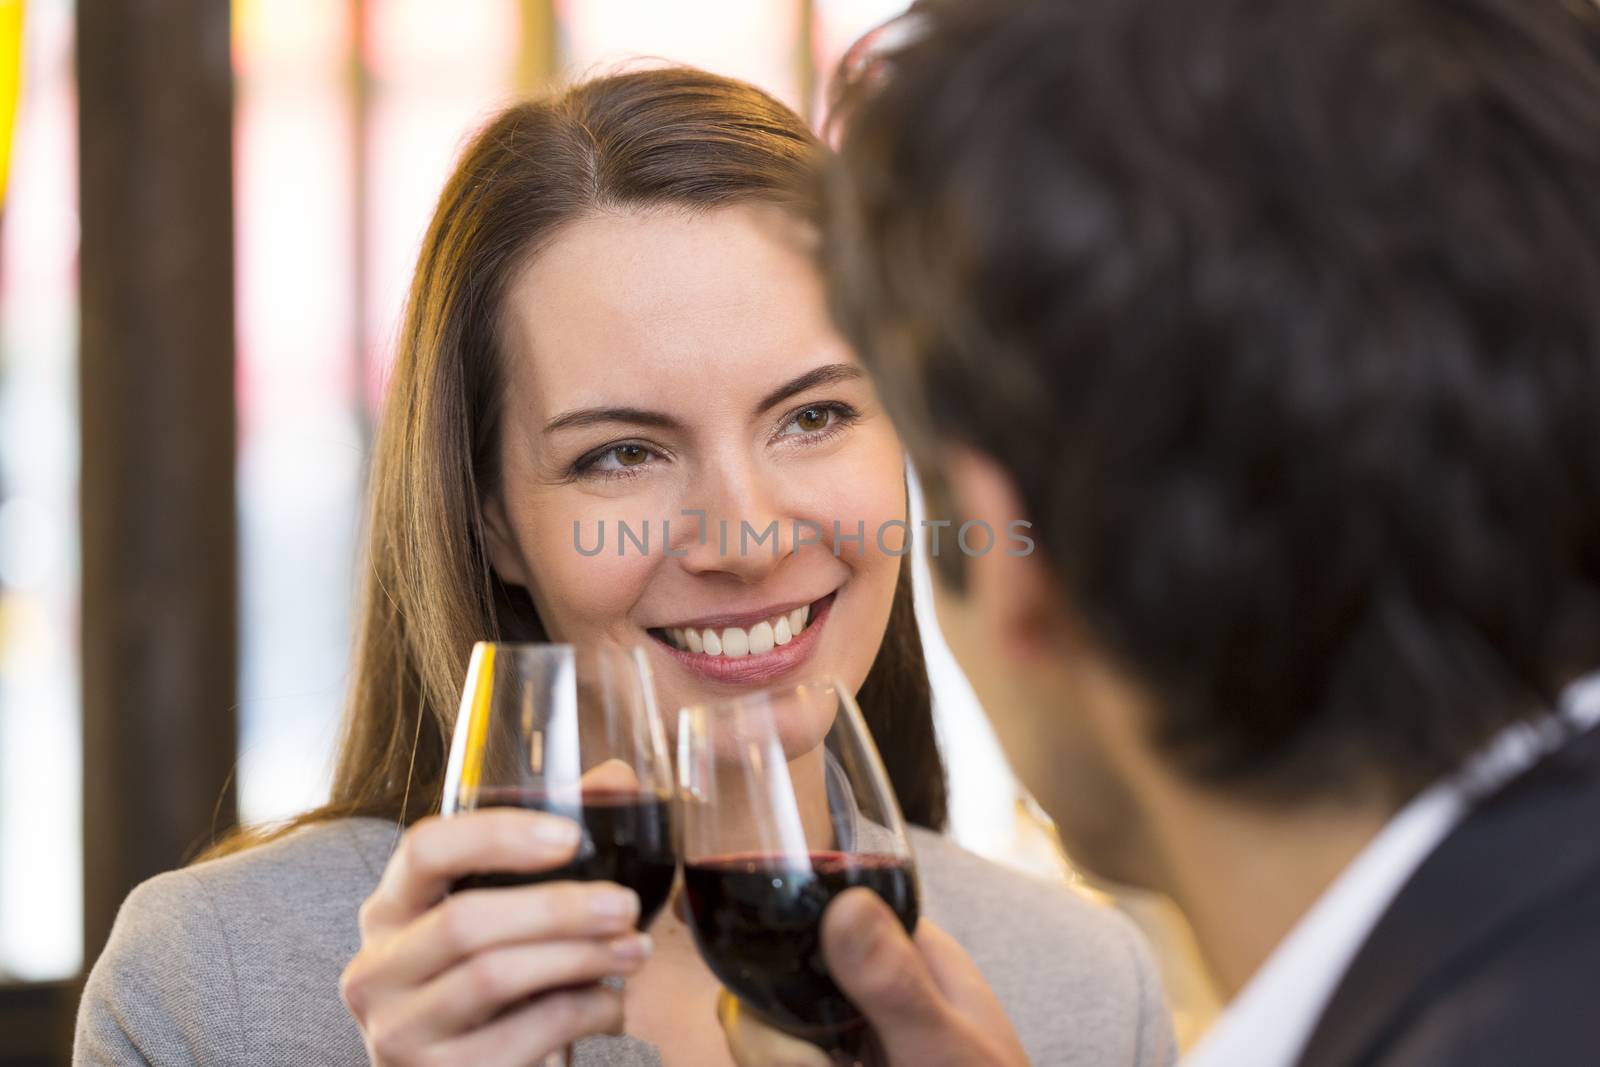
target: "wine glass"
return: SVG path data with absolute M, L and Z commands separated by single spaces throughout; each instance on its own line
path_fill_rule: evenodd
M 680 710 L 678 726 L 679 822 L 690 925 L 699 950 L 712 971 L 746 1006 L 780 1029 L 827 1049 L 839 1063 L 853 1063 L 867 1054 L 871 1029 L 830 977 L 819 942 L 823 912 L 834 897 L 855 885 L 873 889 L 888 903 L 910 934 L 917 922 L 919 897 L 912 852 L 887 774 L 852 695 L 836 678 Z
M 486 871 L 457 880 L 451 890 L 522 885 L 560 880 L 611 881 L 635 890 L 641 901 L 637 927 L 646 928 L 668 899 L 677 868 L 672 825 L 672 779 L 667 744 L 644 651 L 600 643 L 588 646 L 478 642 L 473 649 L 447 766 L 442 811 L 445 816 L 496 806 L 518 807 L 571 817 L 583 830 L 576 858 L 561 868 L 535 873 Z M 546 1059 L 546 1067 L 567 1067 L 569 1053 L 557 1052 Z

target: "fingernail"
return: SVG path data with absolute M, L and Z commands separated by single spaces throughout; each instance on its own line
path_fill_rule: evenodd
M 642 933 L 611 942 L 612 955 L 620 962 L 629 963 L 641 962 L 648 959 L 653 952 L 653 939 L 647 934 Z
M 564 817 L 546 815 L 538 818 L 533 822 L 531 831 L 536 841 L 541 844 L 560 846 L 573 846 L 580 840 L 581 832 L 577 823 Z
M 637 914 L 639 907 L 639 898 L 632 890 L 618 890 L 599 893 L 591 899 L 592 913 L 600 917 L 615 918 L 631 917 Z

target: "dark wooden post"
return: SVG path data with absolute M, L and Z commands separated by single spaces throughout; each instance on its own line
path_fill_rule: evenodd
M 85 962 L 98 956 L 121 900 L 136 882 L 181 863 L 236 816 L 231 774 L 236 761 L 236 550 L 230 6 L 223 0 L 78 0 L 76 21 L 80 140 L 82 342 L 81 346 L 85 924 Z

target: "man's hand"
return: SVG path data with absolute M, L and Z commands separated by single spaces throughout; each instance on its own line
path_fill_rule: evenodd
M 894 912 L 871 890 L 855 889 L 840 896 L 823 916 L 823 947 L 833 979 L 873 1025 L 887 1058 L 886 1067 L 1028 1067 L 1026 1057 L 1003 1009 L 966 953 L 947 935 L 924 919 L 919 925 L 914 939 L 907 938 Z M 817 1048 L 771 1029 L 725 993 L 717 1010 L 733 1056 L 740 1067 L 833 1067 L 830 1058 Z

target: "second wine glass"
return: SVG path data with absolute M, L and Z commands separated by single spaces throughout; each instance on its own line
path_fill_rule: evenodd
M 829 902 L 850 887 L 862 886 L 877 892 L 897 914 L 908 933 L 916 926 L 919 899 L 912 851 L 888 777 L 853 696 L 838 680 L 752 694 L 727 702 L 681 709 L 678 724 L 678 774 L 685 887 L 694 938 L 711 971 L 749 1008 L 783 1030 L 828 1049 L 840 1062 L 853 1063 L 864 1053 L 870 1035 L 861 1015 L 833 982 L 821 950 L 821 921 Z
M 639 929 L 647 927 L 666 903 L 676 874 L 671 764 L 644 653 L 606 644 L 588 646 L 478 642 L 471 657 L 447 767 L 442 813 L 447 816 L 487 807 L 518 807 L 561 815 L 579 823 L 583 833 L 576 857 L 564 867 L 536 873 L 485 871 L 456 881 L 453 891 L 568 880 L 611 881 L 634 890 L 640 898 Z M 564 1066 L 568 1058 L 559 1052 L 547 1059 L 547 1067 Z

